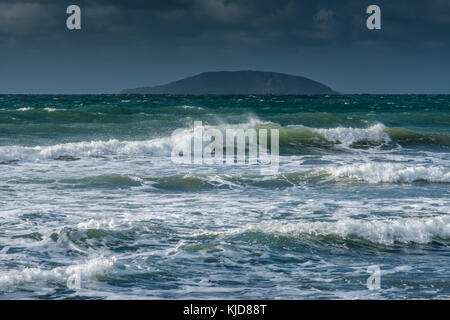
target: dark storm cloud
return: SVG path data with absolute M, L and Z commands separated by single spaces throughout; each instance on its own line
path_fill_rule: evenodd
M 341 92 L 427 92 L 450 92 L 448 77 L 450 49 L 450 0 L 205 0 L 0 0 L 0 92 L 38 93 L 43 92 L 74 93 L 117 92 L 124 88 L 160 84 L 204 71 L 219 70 L 255 69 L 291 73 L 306 76 L 322 82 Z M 69 31 L 66 27 L 66 8 L 72 4 L 80 5 L 82 12 L 82 31 Z M 366 29 L 366 8 L 373 4 L 380 5 L 382 13 L 382 30 L 373 31 Z
M 352 0 L 332 1 L 256 0 L 145 0 L 125 1 L 91 0 L 68 1 L 54 0 L 35 1 L 31 0 L 12 1 L 8 0 L 0 2 L 0 39 L 4 42 L 26 41 L 45 38 L 51 39 L 58 38 L 63 42 L 65 31 L 65 8 L 70 4 L 77 4 L 82 8 L 84 37 L 93 41 L 111 41 L 115 43 L 128 40 L 174 42 L 172 41 L 212 44 L 222 42 L 252 45 L 285 44 L 319 45 L 323 43 L 345 44 L 354 43 L 387 42 L 405 43 L 412 42 L 440 46 L 448 44 L 450 29 L 450 0 L 420 0 L 412 1 L 400 0 L 356 1 Z M 382 31 L 376 33 L 367 31 L 365 24 L 367 6 L 374 3 L 378 4 L 382 10 Z

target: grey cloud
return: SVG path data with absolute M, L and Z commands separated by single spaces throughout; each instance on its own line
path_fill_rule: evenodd
M 450 0 L 198 0 L 0 0 L 0 67 L 3 92 L 99 92 L 115 92 L 125 87 L 156 84 L 208 70 L 232 70 L 246 68 L 261 69 L 300 74 L 321 80 L 340 91 L 365 92 L 371 91 L 398 92 L 448 92 L 448 75 L 450 47 Z M 382 9 L 382 31 L 369 31 L 366 27 L 366 7 L 376 2 Z M 82 10 L 82 31 L 70 31 L 66 29 L 66 7 L 71 4 L 78 4 Z M 385 76 L 393 70 L 397 70 L 389 80 Z
M 54 6 L 51 4 L 42 4 L 35 2 L 4 2 L 0 4 L 0 34 L 7 35 L 25 37 L 30 37 L 42 34 L 44 32 L 49 32 L 56 27 L 55 20 L 52 16 L 54 12 Z
M 234 41 L 233 39 L 248 39 L 249 45 L 256 43 L 290 44 L 303 41 L 307 44 L 320 44 L 320 42 L 349 44 L 364 41 L 371 41 L 405 43 L 418 41 L 448 43 L 448 35 L 450 31 L 450 0 L 427 0 L 405 1 L 377 0 L 382 9 L 383 29 L 379 38 L 365 29 L 366 9 L 371 2 L 367 1 L 341 0 L 343 1 L 307 0 L 302 1 L 288 0 L 153 0 L 148 1 L 140 0 L 131 1 L 83 0 L 74 1 L 46 0 L 41 1 L 25 0 L 14 1 L 4 0 L 0 5 L 0 35 L 5 39 L 28 40 L 46 33 L 52 35 L 64 33 L 65 6 L 76 2 L 82 8 L 85 39 L 118 42 L 133 39 L 144 41 L 164 38 L 168 41 L 205 41 L 213 43 L 219 41 Z

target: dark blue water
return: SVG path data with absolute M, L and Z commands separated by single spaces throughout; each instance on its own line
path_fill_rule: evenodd
M 0 298 L 240 298 L 289 299 L 334 298 L 450 298 L 450 96 L 134 96 L 124 95 L 92 96 L 5 96 L 0 96 L 0 292 Z M 279 129 L 280 171 L 270 175 L 261 174 L 260 165 L 174 164 L 170 157 L 174 141 L 171 132 L 180 129 L 175 137 L 181 143 L 191 136 L 194 121 L 201 121 L 205 127 L 224 131 L 228 128 Z M 369 266 L 380 269 L 380 288 L 368 289 Z

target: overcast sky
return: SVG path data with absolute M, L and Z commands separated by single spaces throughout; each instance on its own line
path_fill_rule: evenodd
M 450 0 L 303 0 L 128 0 L 124 1 L 102 0 L 0 0 L 0 93 L 115 93 L 125 88 L 161 84 L 206 71 L 235 70 L 260 70 L 281 72 L 305 76 L 321 82 L 342 93 L 450 93 Z M 82 31 L 69 31 L 66 27 L 66 7 L 71 4 L 80 5 L 82 12 Z M 382 30 L 367 30 L 366 25 L 366 8 L 373 3 L 381 7 Z

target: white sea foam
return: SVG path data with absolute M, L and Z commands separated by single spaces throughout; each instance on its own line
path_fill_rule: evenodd
M 48 146 L 36 146 L 32 147 L 16 146 L 4 146 L 0 147 L 0 161 L 24 160 L 29 161 L 36 161 L 70 156 L 74 158 L 91 157 L 97 157 L 114 155 L 123 156 L 140 156 L 144 155 L 153 156 L 170 156 L 174 145 L 183 150 L 185 146 L 191 145 L 191 139 L 193 136 L 193 128 L 179 129 L 175 135 L 148 140 L 136 141 L 120 141 L 116 139 L 112 139 L 107 141 L 87 141 L 59 144 Z M 381 124 L 377 124 L 367 128 L 349 128 L 341 127 L 329 129 L 307 128 L 317 133 L 331 142 L 340 142 L 343 146 L 348 147 L 354 143 L 364 141 L 380 143 L 387 143 L 391 141 L 390 137 L 385 131 L 385 126 Z M 218 129 L 223 132 L 228 129 L 245 129 L 253 128 L 259 124 L 273 125 L 273 123 L 261 121 L 255 117 L 251 117 L 246 123 L 234 124 L 228 124 L 226 123 L 215 126 L 203 126 L 204 130 L 212 128 Z M 50 112 L 57 111 L 56 109 L 46 108 L 44 109 Z M 351 175 L 350 168 L 348 175 Z
M 326 168 L 334 178 L 347 178 L 359 180 L 371 183 L 409 183 L 417 181 L 424 181 L 442 183 L 450 183 L 450 171 L 448 168 L 433 166 L 427 167 L 418 165 L 416 166 L 407 166 L 403 164 L 393 163 L 384 163 L 374 162 L 355 165 L 349 165 L 331 168 Z
M 169 137 L 158 138 L 149 140 L 137 141 L 120 141 L 116 139 L 112 139 L 107 141 L 86 141 L 80 142 L 59 144 L 48 146 L 37 146 L 33 147 L 15 146 L 4 146 L 0 147 L 0 161 L 9 161 L 16 160 L 35 161 L 52 159 L 56 159 L 63 156 L 76 158 L 89 157 L 97 157 L 114 155 L 121 156 L 140 156 L 144 155 L 155 156 L 170 156 L 174 146 L 180 147 L 184 150 L 186 146 L 190 146 L 193 135 L 193 130 L 192 129 L 181 129 Z M 254 120 L 251 120 L 248 124 L 222 125 L 215 127 L 222 131 L 228 128 L 247 128 L 254 125 Z M 212 126 L 204 126 L 205 131 Z
M 6 161 L 15 160 L 20 160 L 35 161 L 49 159 L 54 159 L 62 156 L 81 157 L 94 157 L 112 155 L 150 155 L 161 156 L 170 155 L 171 147 L 171 140 L 168 138 L 157 139 L 141 141 L 120 141 L 115 139 L 107 141 L 97 141 L 70 143 L 60 144 L 49 146 L 23 147 L 21 146 L 8 146 L 0 147 L 0 160 Z
M 317 133 L 321 135 L 326 139 L 331 142 L 340 142 L 345 146 L 349 146 L 354 143 L 364 141 L 382 143 L 387 143 L 391 141 L 390 137 L 385 131 L 386 127 L 382 124 L 377 124 L 367 128 L 362 128 L 340 127 L 328 129 L 319 129 L 313 128 L 312 130 Z
M 113 218 L 109 219 L 103 219 L 99 220 L 91 219 L 89 221 L 85 222 L 78 223 L 77 228 L 80 229 L 100 229 L 115 230 L 117 229 L 119 225 L 117 221 Z
M 68 111 L 65 109 L 59 109 L 46 107 L 46 108 L 43 109 L 48 112 L 63 111 Z
M 192 109 L 199 110 L 203 110 L 203 108 L 201 107 L 188 105 L 185 105 L 181 106 L 181 108 L 186 109 Z
M 309 235 L 316 236 L 335 236 L 343 238 L 347 238 L 353 236 L 359 237 L 378 244 L 391 245 L 396 242 L 403 243 L 417 243 L 424 244 L 429 243 L 435 239 L 450 239 L 450 216 L 438 216 L 440 217 L 416 218 L 404 218 L 380 220 L 365 220 L 350 218 L 346 218 L 333 222 L 303 222 L 291 224 L 285 224 L 271 223 L 247 228 L 243 231 L 261 231 L 267 233 L 281 234 L 293 236 Z
M 66 283 L 70 276 L 76 274 L 80 275 L 82 281 L 87 278 L 92 278 L 96 276 L 104 275 L 109 270 L 113 267 L 115 261 L 115 257 L 109 258 L 100 257 L 92 259 L 83 264 L 76 265 L 72 265 L 65 267 L 57 267 L 53 269 L 47 270 L 39 268 L 25 268 L 22 270 L 12 270 L 4 272 L 0 272 L 0 291 L 7 291 L 21 285 L 28 284 L 33 284 L 45 282 L 49 282 Z

